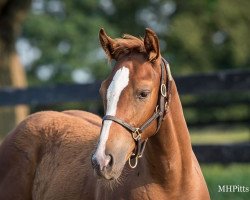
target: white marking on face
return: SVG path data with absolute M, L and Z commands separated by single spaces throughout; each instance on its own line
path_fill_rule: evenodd
M 123 67 L 116 71 L 116 72 L 114 76 L 113 77 L 112 81 L 109 86 L 107 92 L 107 108 L 106 115 L 110 115 L 115 116 L 116 114 L 117 106 L 120 96 L 122 92 L 128 84 L 129 82 L 129 69 L 125 67 Z M 107 120 L 103 122 L 103 124 L 99 142 L 97 150 L 95 154 L 95 157 L 101 159 L 106 156 L 105 155 L 105 148 L 109 133 L 112 122 L 113 121 Z

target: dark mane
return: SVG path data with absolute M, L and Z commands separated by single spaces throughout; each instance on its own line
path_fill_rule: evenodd
M 126 34 L 121 38 L 116 38 L 115 41 L 115 45 L 113 46 L 113 50 L 112 55 L 116 58 L 123 54 L 127 54 L 132 52 L 145 53 L 146 53 L 145 47 L 144 46 L 144 42 L 143 38 L 138 38 L 128 34 Z

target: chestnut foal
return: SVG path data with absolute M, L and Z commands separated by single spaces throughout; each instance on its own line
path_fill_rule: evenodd
M 177 90 L 169 68 L 169 64 L 161 57 L 158 38 L 152 30 L 147 29 L 143 40 L 126 34 L 122 39 L 111 39 L 102 29 L 100 32 L 100 38 L 101 44 L 109 59 L 114 59 L 116 63 L 110 76 L 102 84 L 100 92 L 104 101 L 104 105 L 106 114 L 103 119 L 101 133 L 96 151 L 92 158 L 92 163 L 97 174 L 101 177 L 108 180 L 117 180 L 121 176 L 124 178 L 122 186 L 115 188 L 113 193 L 102 191 L 101 195 L 105 194 L 108 198 L 133 199 L 180 199 L 201 200 L 210 199 L 206 184 L 203 177 L 200 167 L 192 150 L 189 133 L 187 127 L 183 114 L 182 108 Z M 136 169 L 132 170 L 124 170 L 124 168 L 134 168 L 138 165 Z
M 183 114 L 181 105 L 176 87 L 171 75 L 168 63 L 161 57 L 158 39 L 155 33 L 151 29 L 146 29 L 145 38 L 141 39 L 128 35 L 118 39 L 111 39 L 101 28 L 99 36 L 101 44 L 109 59 L 114 59 L 116 63 L 111 74 L 102 84 L 100 91 L 104 102 L 105 114 L 103 120 L 93 114 L 81 111 L 67 111 L 62 113 L 54 112 L 42 112 L 31 115 L 13 130 L 7 137 L 0 147 L 0 199 L 49 199 L 53 200 L 72 199 L 76 200 L 85 199 L 166 199 L 203 200 L 210 199 L 206 184 L 196 158 L 192 150 L 189 134 Z M 99 139 L 98 146 L 94 147 Z

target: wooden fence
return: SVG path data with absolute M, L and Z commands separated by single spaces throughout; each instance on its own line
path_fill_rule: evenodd
M 92 100 L 95 100 L 100 97 L 98 93 L 101 82 L 98 81 L 92 84 L 78 84 L 62 85 L 58 85 L 43 87 L 31 87 L 26 89 L 4 88 L 0 89 L 0 106 L 5 106 L 21 104 L 37 105 L 42 104 L 49 104 L 67 102 L 76 102 Z M 250 70 L 246 70 L 244 71 L 228 71 L 206 74 L 202 74 L 192 75 L 181 77 L 176 77 L 175 81 L 178 87 L 178 90 L 181 95 L 205 95 L 213 93 L 231 92 L 235 92 L 236 94 L 240 92 L 250 92 Z M 250 99 L 248 99 L 246 103 L 249 103 Z
M 191 107 L 216 106 L 222 107 L 226 105 L 234 105 L 239 104 L 250 105 L 250 70 L 239 71 L 233 70 L 235 71 L 228 71 L 206 74 L 191 75 L 183 77 L 176 77 L 175 79 L 180 95 L 200 95 L 205 96 L 213 94 L 222 94 L 231 93 L 235 97 L 226 102 L 223 98 L 219 101 L 216 99 L 204 101 L 200 100 L 184 105 L 184 107 Z M 43 87 L 31 87 L 26 89 L 6 88 L 0 88 L 0 106 L 11 106 L 20 104 L 37 105 L 41 105 L 61 103 L 72 102 L 78 102 L 91 101 L 99 99 L 99 95 L 98 92 L 101 82 L 98 81 L 92 84 L 80 84 L 58 85 Z M 194 145 L 193 148 L 200 162 L 209 163 L 215 163 L 250 162 L 250 158 L 249 154 L 250 150 L 250 143 L 243 143 L 245 144 L 198 145 Z M 240 119 L 240 122 L 244 123 L 249 126 L 250 124 L 250 117 L 244 119 Z M 242 99 L 240 94 L 244 94 L 246 96 Z M 228 121 L 231 123 L 235 121 Z

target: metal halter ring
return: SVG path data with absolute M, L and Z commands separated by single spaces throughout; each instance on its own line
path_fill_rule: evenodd
M 131 164 L 131 156 L 129 159 L 129 165 L 132 169 L 136 168 L 136 165 L 137 167 L 139 157 L 136 156 L 135 159 L 135 163 L 133 164 Z
M 165 84 L 161 84 L 161 94 L 164 98 L 165 97 L 167 96 L 167 92 L 166 85 Z
M 141 139 L 141 135 L 140 130 L 141 129 L 137 128 L 136 129 L 133 133 L 132 131 L 132 136 L 135 141 L 137 141 Z

